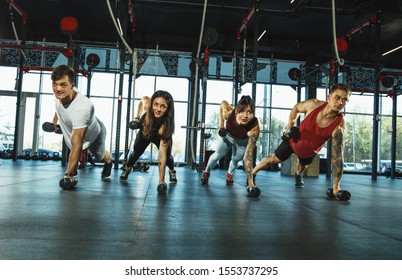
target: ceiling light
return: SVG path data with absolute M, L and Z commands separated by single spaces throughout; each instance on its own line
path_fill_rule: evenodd
M 294 1 L 295 0 L 291 0 L 290 3 L 292 4 Z
M 260 40 L 264 35 L 266 32 L 266 31 L 265 29 L 259 37 L 258 37 L 257 41 L 261 41 Z
M 389 54 L 401 48 L 402 48 L 402 44 L 401 46 L 395 48 L 389 51 L 382 54 L 382 56 L 388 55 Z

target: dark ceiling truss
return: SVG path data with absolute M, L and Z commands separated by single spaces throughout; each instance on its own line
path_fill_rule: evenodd
M 208 46 L 210 53 L 228 56 L 241 52 L 250 56 L 254 55 L 255 37 L 266 29 L 266 33 L 258 43 L 258 57 L 302 61 L 314 59 L 325 64 L 334 58 L 332 33 L 331 0 L 295 0 L 293 4 L 284 0 L 209 0 L 205 20 L 205 28 L 214 28 L 218 34 L 218 39 L 215 44 Z M 1 18 L 0 40 L 10 40 L 15 39 L 10 22 L 10 6 L 18 7 L 13 16 L 17 32 L 21 35 L 23 22 L 27 25 L 27 41 L 35 42 L 68 43 L 70 39 L 60 32 L 59 23 L 63 17 L 70 16 L 77 18 L 79 25 L 78 30 L 71 40 L 76 43 L 110 47 L 120 46 L 120 40 L 106 5 L 106 0 L 0 0 Z M 176 51 L 195 53 L 200 35 L 200 26 L 204 1 L 164 0 L 110 0 L 114 16 L 120 20 L 124 36 L 131 48 Z M 336 21 L 338 37 L 345 37 L 348 43 L 348 50 L 344 57 L 346 63 L 354 64 L 358 63 L 367 64 L 373 63 L 376 54 L 374 25 L 371 19 L 381 10 L 381 51 L 385 52 L 402 44 L 402 17 L 400 9 L 402 0 L 336 0 Z M 380 62 L 385 68 L 401 69 L 402 61 L 402 49 L 382 58 Z M 248 21 L 239 41 L 237 31 L 254 4 L 257 11 Z M 244 39 L 246 47 L 242 48 Z

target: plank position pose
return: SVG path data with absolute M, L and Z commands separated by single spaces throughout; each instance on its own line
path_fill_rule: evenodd
M 219 128 L 218 133 L 219 135 L 216 149 L 209 159 L 201 180 L 201 184 L 208 184 L 210 173 L 220 159 L 225 156 L 230 149 L 232 149 L 232 156 L 226 176 L 226 184 L 233 185 L 233 174 L 237 167 L 239 162 L 243 159 L 247 178 L 248 185 L 247 189 L 251 197 L 258 197 L 261 191 L 255 186 L 252 173 L 253 167 L 253 154 L 260 131 L 258 119 L 255 116 L 255 106 L 253 101 L 250 96 L 242 96 L 234 109 L 226 100 L 221 102 L 219 113 Z
M 58 183 L 62 189 L 73 189 L 77 183 L 77 170 L 78 162 L 81 156 L 81 151 L 88 148 L 96 159 L 100 161 L 103 160 L 105 163 L 101 174 L 101 178 L 106 178 L 111 175 L 112 163 L 110 154 L 105 148 L 106 129 L 104 125 L 95 115 L 95 109 L 90 99 L 78 92 L 74 82 L 75 75 L 73 69 L 66 65 L 60 65 L 53 70 L 51 76 L 53 92 L 56 99 L 55 104 L 56 113 L 53 119 L 53 124 L 55 128 L 59 120 L 62 133 L 67 146 L 70 150 L 68 161 L 68 166 L 64 178 Z
M 177 181 L 173 157 L 171 154 L 172 148 L 172 136 L 174 132 L 174 102 L 171 94 L 166 91 L 158 90 L 150 98 L 146 96 L 142 97 L 138 107 L 136 118 L 130 124 L 130 129 L 139 129 L 133 147 L 133 151 L 130 155 L 121 175 L 119 180 L 126 181 L 135 164 L 150 143 L 154 143 L 159 150 L 158 155 L 159 177 L 159 181 L 157 189 L 159 193 L 164 193 L 168 190 L 165 181 L 165 175 L 166 165 L 169 169 L 170 183 L 176 183 Z
M 333 186 L 328 190 L 327 195 L 331 197 L 347 201 L 350 197 L 350 193 L 341 191 L 340 183 L 343 172 L 343 151 L 344 145 L 343 141 L 345 126 L 345 122 L 343 116 L 342 111 L 348 102 L 352 92 L 350 88 L 344 84 L 337 84 L 332 87 L 328 95 L 328 101 L 323 101 L 316 99 L 310 99 L 296 104 L 290 112 L 287 131 L 283 135 L 283 140 L 273 154 L 266 157 L 253 169 L 252 173 L 255 174 L 262 169 L 265 169 L 271 165 L 280 163 L 286 160 L 294 153 L 298 156 L 298 167 L 295 176 L 295 187 L 302 187 L 304 184 L 302 177 L 303 173 L 319 152 L 324 144 L 332 137 L 332 158 L 331 162 L 332 166 Z M 301 113 L 307 114 L 298 127 L 294 126 Z

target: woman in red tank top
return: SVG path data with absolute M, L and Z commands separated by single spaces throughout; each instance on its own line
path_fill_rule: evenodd
M 209 159 L 201 180 L 201 184 L 208 184 L 210 172 L 216 165 L 218 161 L 226 155 L 231 148 L 232 150 L 232 156 L 226 176 L 226 184 L 231 185 L 233 184 L 233 174 L 237 167 L 239 162 L 243 159 L 245 168 L 247 175 L 249 188 L 255 188 L 252 175 L 253 161 L 253 154 L 256 142 L 260 132 L 258 119 L 254 116 L 255 112 L 255 108 L 253 100 L 248 96 L 243 96 L 234 109 L 227 101 L 222 101 L 221 104 L 219 114 L 219 127 L 218 134 L 219 134 L 217 146 L 215 152 L 211 155 Z

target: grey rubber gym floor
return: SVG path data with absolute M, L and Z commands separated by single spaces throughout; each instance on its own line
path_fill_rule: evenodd
M 158 180 L 157 166 L 152 166 L 148 172 L 132 172 L 127 183 L 119 182 L 120 169 L 113 169 L 110 181 L 100 179 L 101 165 L 79 170 L 79 183 L 76 191 L 62 191 L 57 184 L 65 172 L 60 162 L 46 161 L 3 160 L 0 169 L 0 259 L 23 260 L 145 260 L 218 260 L 237 259 L 256 260 L 325 260 L 338 259 L 389 260 L 402 259 L 402 180 L 380 177 L 374 182 L 369 175 L 344 174 L 343 187 L 351 192 L 352 198 L 348 203 L 326 198 L 326 189 L 331 185 L 323 173 L 317 178 L 305 178 L 305 188 L 295 190 L 293 177 L 280 175 L 280 172 L 263 171 L 258 174 L 256 181 L 262 192 L 259 198 L 248 198 L 245 186 L 245 174 L 243 170 L 237 170 L 234 176 L 235 184 L 231 187 L 225 186 L 225 171 L 218 169 L 212 171 L 209 186 L 201 186 L 199 182 L 201 174 L 186 167 L 177 167 L 178 184 L 169 186 L 166 195 L 158 195 L 156 188 Z

